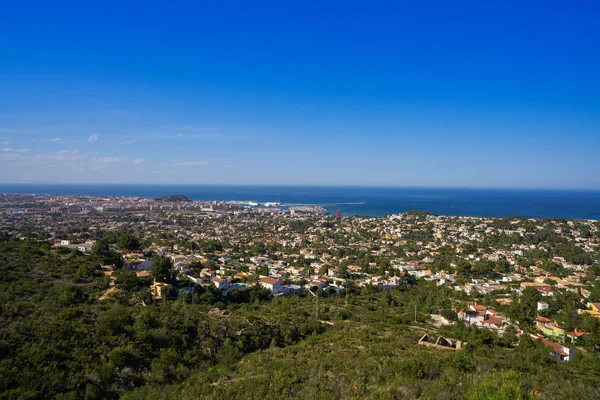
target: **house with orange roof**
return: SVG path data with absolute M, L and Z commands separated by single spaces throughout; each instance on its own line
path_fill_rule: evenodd
M 473 304 L 468 306 L 466 310 L 459 310 L 458 315 L 459 319 L 465 322 L 470 324 L 474 324 L 478 326 L 483 326 L 484 322 L 492 318 L 486 325 L 486 327 L 491 328 L 497 329 L 496 326 L 504 327 L 504 323 L 501 318 L 496 316 L 495 310 L 486 306 L 475 304 Z
M 493 330 L 497 330 L 504 331 L 505 328 L 507 324 L 506 323 L 502 318 L 495 316 L 488 316 L 488 318 L 481 322 L 477 324 L 478 326 L 489 329 Z
M 540 335 L 530 334 L 531 340 L 538 340 L 546 346 L 552 349 L 552 353 L 556 361 L 568 361 L 572 360 L 576 353 L 576 350 L 562 345 L 551 341 L 547 339 Z
M 575 329 L 572 331 L 567 332 L 566 329 L 558 325 L 556 322 L 542 316 L 538 316 L 536 320 L 536 328 L 545 335 L 550 337 L 557 338 L 562 338 L 565 342 L 568 337 L 573 343 L 575 339 L 587 334 L 587 332 L 580 330 Z
M 283 286 L 281 281 L 275 278 L 271 277 L 265 277 L 267 278 L 262 278 L 258 280 L 259 285 L 275 294 L 277 294 L 283 292 Z
M 230 288 L 231 286 L 231 278 L 228 276 L 218 276 L 213 278 L 212 277 L 211 281 L 215 286 L 217 289 L 222 290 L 226 290 Z

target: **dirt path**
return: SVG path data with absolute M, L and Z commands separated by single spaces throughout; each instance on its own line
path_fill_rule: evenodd
M 110 294 L 116 290 L 115 283 L 115 279 L 111 276 L 112 275 L 106 274 L 110 276 L 109 287 L 102 296 L 98 299 L 99 301 L 106 300 L 109 296 Z

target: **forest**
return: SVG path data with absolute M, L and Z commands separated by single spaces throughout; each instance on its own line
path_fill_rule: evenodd
M 101 272 L 98 257 L 111 257 L 110 253 L 85 256 L 74 250 L 52 248 L 47 242 L 2 237 L 0 244 L 0 399 L 75 399 L 118 398 L 141 399 L 183 398 L 316 398 L 323 399 L 366 398 L 504 399 L 521 398 L 600 398 L 600 360 L 591 343 L 569 363 L 556 363 L 546 347 L 523 336 L 503 335 L 458 324 L 437 330 L 430 324 L 430 313 L 452 315 L 451 310 L 466 305 L 465 300 L 450 290 L 425 281 L 409 280 L 393 290 L 381 291 L 374 287 L 354 288 L 347 295 L 329 290 L 319 292 L 319 299 L 309 295 L 273 298 L 261 288 L 245 292 L 230 291 L 226 296 L 212 288 L 198 289 L 186 296 L 144 305 L 130 300 L 146 287 L 128 283 L 127 274 L 122 274 L 121 288 L 131 295 L 98 302 L 108 285 L 108 278 Z M 459 350 L 441 350 L 417 345 L 417 340 L 425 333 L 466 341 L 468 345 Z M 511 306 L 515 315 L 528 315 L 528 304 Z

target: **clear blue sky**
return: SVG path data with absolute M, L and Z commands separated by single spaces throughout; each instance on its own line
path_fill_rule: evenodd
M 89 1 L 60 2 L 10 1 L 0 6 L 0 182 L 308 184 L 479 187 L 586 188 L 600 189 L 600 7 L 599 1 L 477 1 L 386 2 L 232 1 L 167 2 Z

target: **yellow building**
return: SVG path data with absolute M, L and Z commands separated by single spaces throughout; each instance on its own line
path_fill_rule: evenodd
M 156 280 L 154 280 L 154 282 L 150 288 L 152 296 L 162 298 L 168 284 L 166 283 L 160 282 L 156 282 Z

